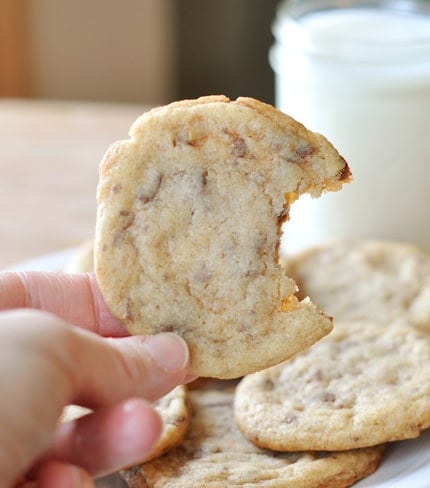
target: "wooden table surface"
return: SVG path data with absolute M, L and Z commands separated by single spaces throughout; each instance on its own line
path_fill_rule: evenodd
M 96 188 L 98 180 L 98 167 L 105 151 L 112 142 L 128 137 L 128 131 L 132 123 L 147 107 L 133 105 L 0 99 L 0 269 L 33 258 L 77 246 L 93 236 L 96 210 Z

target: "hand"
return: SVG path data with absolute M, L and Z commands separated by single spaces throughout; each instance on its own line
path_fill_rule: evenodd
M 184 341 L 174 334 L 127 337 L 127 333 L 108 311 L 92 274 L 73 275 L 34 272 L 30 273 L 0 273 L 0 487 L 23 486 L 28 482 L 40 488 L 93 486 L 92 476 L 104 475 L 143 460 L 160 434 L 161 422 L 149 403 L 163 395 L 177 385 L 187 381 L 188 350 Z M 61 424 L 57 422 L 65 405 L 76 404 L 91 408 L 94 412 L 80 419 Z

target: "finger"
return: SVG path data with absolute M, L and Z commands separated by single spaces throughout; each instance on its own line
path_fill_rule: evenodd
M 24 308 L 33 308 L 48 311 L 62 318 L 66 321 L 97 333 L 103 336 L 120 337 L 128 334 L 121 324 L 110 313 L 104 301 L 93 273 L 79 274 L 53 273 L 37 272 L 0 272 L 0 310 Z
M 184 341 L 173 334 L 166 333 L 147 337 L 137 336 L 117 339 L 109 345 L 103 344 L 104 352 L 99 351 L 98 345 L 90 345 L 86 343 L 79 347 L 80 366 L 78 376 L 81 385 L 79 389 L 79 396 L 74 398 L 76 403 L 93 408 L 101 405 L 113 403 L 120 399 L 138 395 L 152 401 L 157 399 L 164 395 L 175 386 L 185 381 L 189 355 L 187 347 Z M 93 349 L 97 349 L 97 356 L 93 355 Z
M 85 330 L 71 326 L 54 316 L 45 312 L 20 310 L 0 313 L 0 343 L 1 363 L 10 364 L 15 363 L 21 366 L 10 371 L 12 375 L 22 375 L 22 378 L 16 378 L 15 385 L 20 381 L 28 384 L 25 390 L 15 388 L 11 377 L 6 382 L 12 393 L 20 396 L 15 402 L 24 401 L 23 395 L 27 397 L 29 404 L 39 398 L 42 403 L 48 393 L 61 406 L 72 403 L 93 408 L 114 404 L 127 398 L 139 396 L 151 401 L 160 397 L 185 380 L 189 359 L 189 352 L 184 340 L 172 333 L 165 333 L 153 336 L 132 336 L 121 338 L 102 338 Z M 31 382 L 28 378 L 31 370 Z
M 160 418 L 148 402 L 140 399 L 132 399 L 115 406 L 102 409 L 73 421 L 64 423 L 58 426 L 51 449 L 44 457 L 44 460 L 51 458 L 81 466 L 94 476 L 102 476 L 116 471 L 127 466 L 143 462 L 161 433 L 162 425 Z
M 175 386 L 185 381 L 189 355 L 185 342 L 176 335 L 169 333 L 164 333 L 154 336 L 137 336 L 105 341 L 101 344 L 92 343 L 80 340 L 76 341 L 75 351 L 79 356 L 79 367 L 76 373 L 76 379 L 79 385 L 76 391 L 77 395 L 70 402 L 93 408 L 113 403 L 122 399 L 137 395 L 152 401 L 157 399 L 164 395 Z M 98 337 L 94 336 L 96 342 L 102 342 Z
M 89 473 L 78 467 L 70 464 L 57 461 L 52 461 L 42 466 L 37 475 L 37 488 L 94 488 L 94 484 Z

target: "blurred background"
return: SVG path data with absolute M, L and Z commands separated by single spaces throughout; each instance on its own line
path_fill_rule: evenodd
M 273 104 L 274 92 L 274 76 L 268 62 L 268 53 L 273 41 L 271 29 L 278 0 L 0 0 L 0 268 L 77 246 L 94 234 L 98 166 L 108 146 L 116 140 L 126 138 L 131 123 L 146 109 L 178 99 L 221 93 L 231 97 L 252 96 Z
M 154 105 L 166 103 L 176 99 L 195 97 L 202 95 L 222 93 L 232 98 L 242 95 L 253 96 L 269 103 L 274 101 L 273 74 L 268 63 L 268 51 L 273 41 L 271 27 L 278 0 L 30 0 L 0 0 L 0 96 L 69 100 L 120 102 Z

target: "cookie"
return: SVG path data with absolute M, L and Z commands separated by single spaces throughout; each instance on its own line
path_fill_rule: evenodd
M 379 447 L 336 453 L 309 452 L 279 453 L 261 449 L 245 439 L 234 424 L 232 404 L 235 390 L 230 388 L 224 391 L 205 390 L 191 392 L 193 415 L 188 434 L 182 444 L 165 455 L 139 467 L 134 469 L 128 478 L 130 488 L 152 487 L 187 488 L 195 487 L 218 488 L 247 486 L 263 488 L 322 487 L 340 488 L 349 486 L 374 471 L 378 465 L 383 454 L 383 447 Z
M 191 414 L 189 406 L 187 388 L 183 385 L 179 385 L 170 392 L 156 401 L 154 406 L 156 411 L 160 414 L 163 422 L 163 428 L 161 436 L 151 451 L 147 456 L 147 460 L 155 459 L 179 444 L 184 438 L 188 430 Z
M 145 460 L 151 460 L 163 454 L 179 444 L 185 436 L 187 431 L 190 419 L 190 413 L 189 404 L 187 398 L 187 391 L 185 385 L 179 385 L 154 403 L 154 408 L 159 414 L 163 422 L 163 429 L 160 437 L 150 453 L 146 456 Z M 91 410 L 79 406 L 71 405 L 64 409 L 60 421 L 64 422 L 76 419 L 91 412 Z
M 135 466 L 125 470 L 120 473 L 127 486 L 130 488 L 149 488 L 149 486 L 145 480 L 142 476 L 141 470 L 140 466 Z
M 79 273 L 94 272 L 94 240 L 90 238 L 90 240 L 83 242 L 73 253 L 70 260 L 66 264 L 63 271 L 69 273 Z
M 402 321 L 430 331 L 430 255 L 420 249 L 408 243 L 368 240 L 343 240 L 316 247 L 295 256 L 283 257 L 283 263 L 289 276 L 296 281 L 303 296 L 312 296 L 312 301 L 337 320 L 367 320 L 389 322 Z
M 170 104 L 142 115 L 132 126 L 128 140 L 118 142 L 110 147 L 100 167 L 95 248 L 95 269 L 98 282 L 110 310 L 132 334 L 151 334 L 168 331 L 181 335 L 190 346 L 191 374 L 208 377 L 233 378 L 278 363 L 315 342 L 331 330 L 331 322 L 308 300 L 299 302 L 295 296 L 296 286 L 278 264 L 278 249 L 282 222 L 287 219 L 290 205 L 301 194 L 306 192 L 316 197 L 326 190 L 339 190 L 350 177 L 349 168 L 343 159 L 326 139 L 305 129 L 302 125 L 270 106 L 249 98 L 240 98 L 233 102 L 221 95 Z
M 245 377 L 238 386 L 235 401 L 235 417 L 239 427 L 246 437 L 260 446 L 281 451 L 310 450 L 345 450 L 365 447 L 418 436 L 422 430 L 430 426 L 430 335 L 408 325 L 388 325 L 375 322 L 358 321 L 354 322 L 337 322 L 332 333 L 317 344 L 285 363 Z

